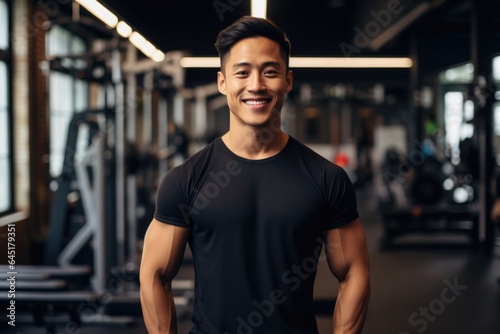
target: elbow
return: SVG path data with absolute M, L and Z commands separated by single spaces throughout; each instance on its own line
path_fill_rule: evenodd
M 151 287 L 160 284 L 166 287 L 170 287 L 171 283 L 171 279 L 168 278 L 165 274 L 158 270 L 146 270 L 141 268 L 140 272 L 139 273 L 139 283 L 141 288 L 150 286 Z
M 360 295 L 364 297 L 369 298 L 371 293 L 371 289 L 370 274 L 368 270 L 361 271 L 353 272 L 348 272 L 343 275 L 338 276 L 339 284 L 339 288 L 342 289 L 350 286 L 354 287 L 358 291 Z

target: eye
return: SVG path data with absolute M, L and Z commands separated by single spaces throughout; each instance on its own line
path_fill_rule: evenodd
M 241 71 L 238 71 L 234 74 L 237 76 L 247 76 L 248 74 L 248 72 L 244 70 L 239 70 Z
M 269 77 L 277 76 L 279 73 L 279 72 L 273 69 L 269 69 L 264 71 L 264 74 Z

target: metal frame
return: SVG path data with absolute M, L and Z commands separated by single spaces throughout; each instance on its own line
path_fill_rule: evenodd
M 105 189 L 104 146 L 102 134 L 93 140 L 93 142 L 89 149 L 84 155 L 81 162 L 76 165 L 75 171 L 86 218 L 86 223 L 71 240 L 61 252 L 58 258 L 58 264 L 64 266 L 68 266 L 81 249 L 85 246 L 91 237 L 94 237 L 93 241 L 94 275 L 91 282 L 94 290 L 99 291 L 104 290 L 106 284 L 107 272 L 106 257 L 102 255 L 106 253 L 106 225 L 105 221 L 106 203 L 104 194 Z M 92 177 L 89 175 L 88 166 L 92 171 Z

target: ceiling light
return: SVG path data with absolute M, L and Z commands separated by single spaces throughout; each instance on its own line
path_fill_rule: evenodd
M 134 31 L 130 34 L 129 40 L 132 44 L 144 54 L 151 59 L 156 62 L 160 62 L 165 59 L 165 55 L 162 51 L 158 49 L 149 41 L 139 33 Z
M 134 31 L 131 35 L 130 34 L 129 40 L 133 45 L 147 56 L 151 58 L 152 58 L 153 53 L 157 50 L 155 46 L 139 33 Z
M 185 57 L 181 58 L 180 63 L 181 67 L 186 68 L 219 68 L 220 66 L 220 59 L 217 57 Z
M 267 14 L 267 0 L 252 0 L 251 5 L 251 16 L 255 17 L 266 18 Z
M 157 49 L 154 53 L 153 53 L 151 58 L 156 62 L 162 62 L 165 58 L 165 53 Z
M 107 25 L 112 28 L 116 26 L 118 22 L 117 16 L 115 15 L 100 3 L 95 0 L 74 0 L 81 5 Z
M 412 60 L 407 57 L 329 57 L 292 57 L 290 60 L 290 67 L 295 68 L 412 68 Z
M 290 57 L 290 67 L 295 68 L 412 68 L 412 59 L 405 57 L 367 57 L 361 58 L 329 57 Z M 220 61 L 218 57 L 185 57 L 181 59 L 180 65 L 185 68 L 220 68 Z
M 128 38 L 132 33 L 132 29 L 128 24 L 123 21 L 121 21 L 117 24 L 116 29 L 119 35 L 125 38 Z
M 118 17 L 115 15 L 96 0 L 74 0 L 81 5 L 103 22 L 110 27 L 115 28 L 116 26 L 117 33 L 121 36 L 128 39 L 134 46 L 151 59 L 157 62 L 162 62 L 165 58 L 165 54 L 161 51 L 157 49 L 154 45 L 138 32 L 133 32 L 133 31 L 130 25 L 123 21 L 118 22 Z

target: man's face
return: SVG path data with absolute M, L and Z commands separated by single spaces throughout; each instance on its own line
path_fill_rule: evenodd
M 280 112 L 284 102 L 284 97 L 292 88 L 292 71 L 287 71 L 285 62 L 281 55 L 279 45 L 272 40 L 262 37 L 242 39 L 232 47 L 226 58 L 223 71 L 218 73 L 218 86 L 221 93 L 227 96 L 228 105 L 232 115 L 232 119 L 241 124 L 259 127 L 269 125 L 273 115 Z

